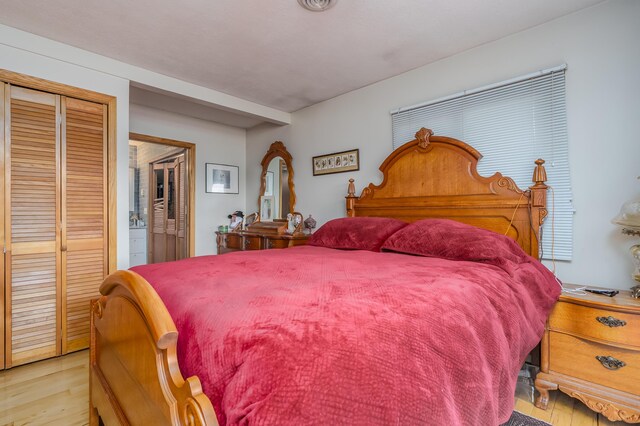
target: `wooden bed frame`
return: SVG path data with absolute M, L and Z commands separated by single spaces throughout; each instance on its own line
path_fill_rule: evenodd
M 92 303 L 90 370 L 90 424 L 98 426 L 100 419 L 105 425 L 126 424 L 218 425 L 211 401 L 203 393 L 199 379 L 194 376 L 185 380 L 180 371 L 177 356 L 177 330 L 164 304 L 148 282 L 132 271 L 118 271 L 108 276 L 100 289 L 102 297 Z M 542 160 L 536 160 L 532 187 L 522 192 L 511 179 L 498 173 L 487 178 L 478 175 L 476 167 L 481 155 L 469 145 L 454 139 L 434 136 L 429 129 L 421 129 L 414 140 L 395 150 L 382 164 L 383 182 L 377 186 L 370 184 L 357 198 L 352 178 L 346 199 L 348 216 L 385 216 L 410 221 L 431 217 L 452 219 L 512 236 L 531 256 L 537 256 L 539 230 L 546 215 L 546 175 Z
M 372 216 L 393 217 L 409 222 L 427 218 L 447 218 L 510 236 L 531 256 L 538 258 L 539 248 L 538 237 L 541 225 L 547 215 L 546 202 L 547 187 L 544 160 L 536 159 L 531 188 L 526 191 L 520 190 L 512 179 L 496 172 L 492 177 L 481 177 L 477 171 L 477 164 L 482 155 L 472 147 L 456 139 L 434 135 L 431 130 L 422 128 L 415 135 L 416 139 L 399 147 L 381 164 L 380 169 L 384 178 L 380 185 L 369 184 L 362 192 L 360 197 L 355 197 L 355 189 L 351 178 L 346 200 L 348 216 Z

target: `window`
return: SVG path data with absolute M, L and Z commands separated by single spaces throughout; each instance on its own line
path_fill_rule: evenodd
M 519 187 L 525 189 L 530 187 L 535 158 L 544 158 L 548 176 L 547 184 L 553 188 L 548 204 L 549 215 L 543 227 L 542 244 L 542 258 L 551 259 L 553 246 L 553 258 L 560 260 L 572 260 L 572 243 L 573 211 L 569 169 L 565 93 L 565 65 L 553 69 L 542 71 L 512 80 L 457 94 L 433 101 L 392 111 L 393 149 L 413 139 L 416 131 L 422 127 L 431 128 L 436 135 L 447 136 L 462 140 L 477 149 L 483 156 L 478 165 L 478 173 L 487 177 L 498 171 L 514 179 Z M 552 236 L 552 221 L 555 228 Z

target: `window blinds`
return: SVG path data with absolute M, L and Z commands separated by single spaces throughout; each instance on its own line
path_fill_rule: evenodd
M 449 136 L 466 142 L 482 153 L 483 157 L 478 164 L 478 173 L 487 177 L 498 171 L 514 179 L 519 188 L 525 189 L 530 187 L 535 158 L 544 158 L 548 177 L 547 184 L 553 188 L 548 197 L 549 215 L 543 227 L 542 244 L 542 258 L 549 259 L 553 258 L 560 260 L 572 260 L 572 243 L 573 211 L 568 156 L 568 144 L 565 93 L 565 66 L 539 72 L 500 83 L 464 92 L 419 105 L 392 111 L 393 149 L 413 139 L 415 132 L 422 127 L 431 128 L 436 135 Z

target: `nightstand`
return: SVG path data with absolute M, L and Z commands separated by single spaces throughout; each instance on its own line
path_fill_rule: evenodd
M 549 390 L 559 390 L 582 401 L 591 409 L 602 414 L 612 421 L 622 420 L 631 423 L 640 423 L 640 300 L 631 298 L 629 291 L 621 291 L 618 295 L 611 297 L 593 294 L 579 295 L 563 293 L 548 319 L 541 345 L 541 371 L 537 376 L 535 385 L 540 394 L 536 401 L 536 406 L 545 410 L 548 403 Z M 564 284 L 565 288 L 576 288 L 576 285 Z

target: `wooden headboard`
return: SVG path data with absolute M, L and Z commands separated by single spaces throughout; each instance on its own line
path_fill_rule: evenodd
M 533 173 L 533 185 L 526 192 L 519 189 L 511 178 L 496 173 L 490 177 L 481 177 L 477 171 L 477 164 L 482 155 L 466 143 L 452 138 L 433 135 L 431 130 L 423 128 L 416 133 L 416 139 L 403 145 L 392 152 L 380 167 L 383 177 L 381 185 L 369 184 L 358 198 L 351 178 L 346 203 L 348 216 L 372 216 L 397 218 L 409 222 L 427 218 L 447 218 L 510 236 L 531 256 L 538 258 L 538 236 L 546 214 L 546 173 L 543 160 L 537 160 Z

